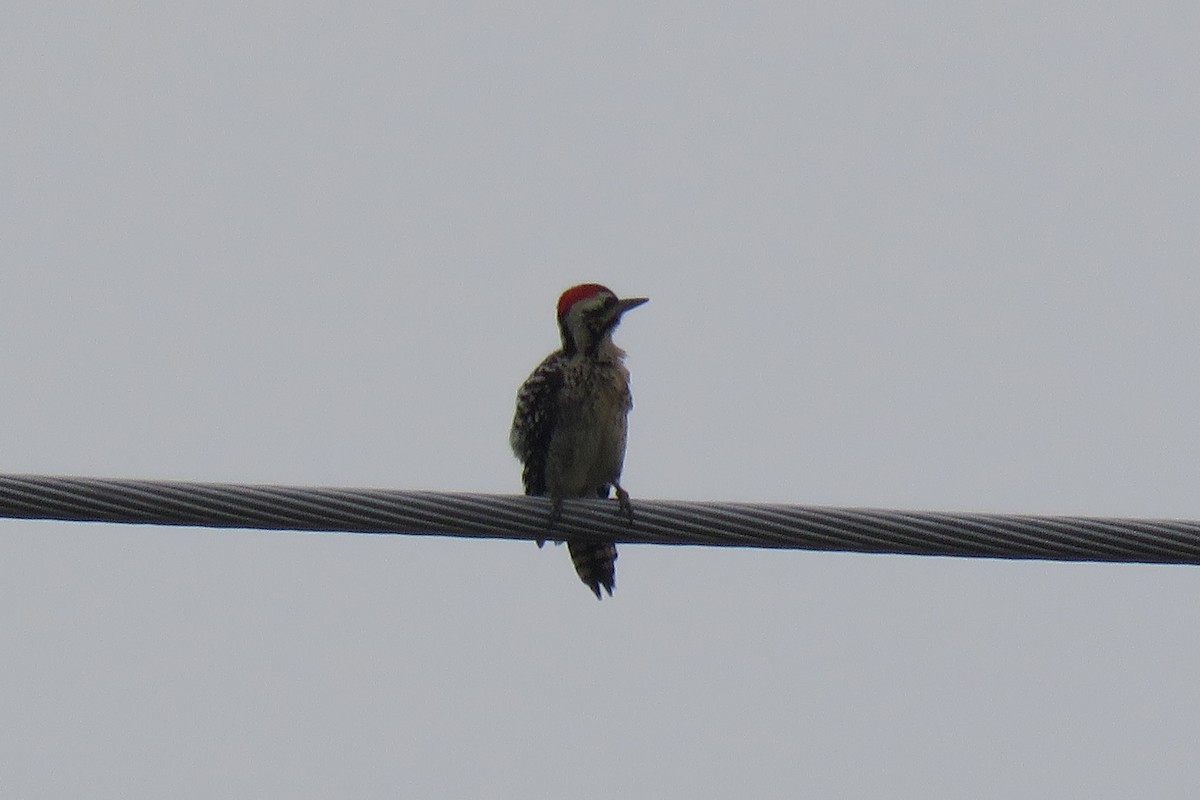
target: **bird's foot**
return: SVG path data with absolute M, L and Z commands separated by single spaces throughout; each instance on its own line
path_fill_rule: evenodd
M 556 527 L 562 516 L 562 498 L 553 498 L 551 509 L 547 522 L 547 531 L 552 532 Z M 546 539 L 538 539 L 537 542 L 539 548 L 543 547 Z
M 614 486 L 619 506 L 618 513 L 625 515 L 627 526 L 633 527 L 633 510 L 630 498 L 629 493 L 619 486 Z

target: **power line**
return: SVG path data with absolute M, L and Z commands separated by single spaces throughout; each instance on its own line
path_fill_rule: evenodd
M 563 516 L 550 538 L 594 539 L 628 543 L 786 548 L 876 553 L 1086 561 L 1200 564 L 1200 522 L 1187 521 L 931 512 L 757 504 L 635 500 L 635 525 L 626 527 L 613 500 L 566 500 Z M 73 521 L 356 533 L 391 533 L 537 540 L 545 537 L 549 500 L 522 496 L 389 490 L 104 479 L 0 474 L 0 517 Z

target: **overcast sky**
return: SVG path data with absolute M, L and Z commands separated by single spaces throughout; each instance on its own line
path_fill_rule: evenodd
M 620 327 L 636 393 L 624 483 L 635 498 L 756 501 L 926 509 L 1199 518 L 1200 8 L 1195 3 L 923 4 L 477 4 L 217 2 L 194 4 L 10 2 L 0 34 L 4 126 L 0 127 L 0 472 L 501 492 L 519 492 L 519 467 L 506 446 L 516 387 L 557 341 L 553 305 L 564 287 L 589 280 L 652 299 Z M 1194 568 L 1065 564 L 644 546 L 622 547 L 616 596 L 599 604 L 575 576 L 565 549 L 512 542 L 0 521 L 0 794 L 19 798 L 524 797 L 1186 797 L 1200 784 L 1200 574 Z

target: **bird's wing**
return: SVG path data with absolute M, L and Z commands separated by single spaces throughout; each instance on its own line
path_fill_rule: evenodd
M 518 390 L 516 410 L 510 435 L 510 443 L 515 454 L 524 464 L 522 478 L 526 495 L 544 495 L 547 491 L 545 470 L 551 435 L 557 422 L 558 396 L 563 384 L 562 364 L 565 359 L 559 351 L 547 357 L 531 374 Z

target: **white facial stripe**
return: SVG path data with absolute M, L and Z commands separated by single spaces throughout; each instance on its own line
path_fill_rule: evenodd
M 572 310 L 577 310 L 582 313 L 593 312 L 602 309 L 613 295 L 602 292 L 577 302 Z

